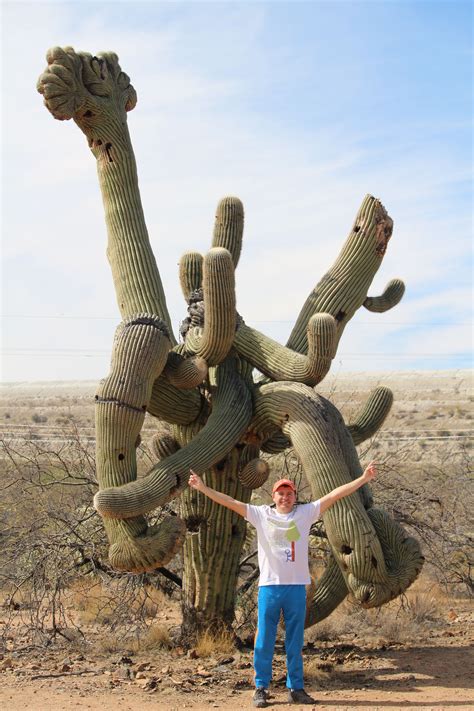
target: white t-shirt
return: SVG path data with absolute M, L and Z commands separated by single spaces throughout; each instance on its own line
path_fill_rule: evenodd
M 273 508 L 267 505 L 257 506 L 247 504 L 246 519 L 257 529 L 258 551 L 258 559 L 260 571 L 259 586 L 301 584 L 306 585 L 310 583 L 308 560 L 308 540 L 310 527 L 320 516 L 320 500 L 305 504 L 297 504 L 289 514 L 280 514 Z

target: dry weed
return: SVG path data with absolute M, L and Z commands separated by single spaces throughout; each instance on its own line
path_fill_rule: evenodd
M 206 630 L 203 634 L 199 636 L 195 649 L 198 657 L 204 658 L 220 654 L 229 654 L 235 651 L 234 635 L 231 630 L 223 629 L 222 630 L 214 632 Z

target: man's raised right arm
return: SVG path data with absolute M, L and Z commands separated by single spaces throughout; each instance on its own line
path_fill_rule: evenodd
M 215 490 L 205 485 L 200 476 L 190 469 L 191 474 L 188 482 L 190 487 L 199 491 L 215 502 L 225 507 L 230 509 L 243 517 L 245 517 L 247 513 L 247 504 L 234 499 L 226 494 Z

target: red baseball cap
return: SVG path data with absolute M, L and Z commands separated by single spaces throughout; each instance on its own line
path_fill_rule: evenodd
M 296 488 L 295 483 L 288 479 L 281 479 L 274 483 L 272 490 L 272 494 L 276 492 L 279 488 L 283 486 L 287 486 L 290 487 L 296 494 Z

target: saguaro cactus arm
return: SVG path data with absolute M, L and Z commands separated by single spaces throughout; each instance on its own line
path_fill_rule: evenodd
M 212 244 L 212 247 L 222 247 L 228 250 L 232 257 L 234 268 L 237 267 L 241 252 L 244 223 L 244 210 L 242 202 L 237 197 L 229 196 L 220 200 L 216 212 Z
M 236 323 L 234 266 L 232 261 L 232 257 L 228 250 L 221 247 L 214 247 L 205 255 L 203 265 L 203 290 L 205 319 L 202 337 L 197 355 L 204 359 L 209 365 L 215 365 L 223 361 L 232 346 L 234 338 Z
M 386 286 L 383 293 L 379 296 L 373 297 L 368 296 L 363 303 L 363 305 L 368 311 L 382 313 L 396 306 L 401 300 L 405 291 L 405 284 L 399 279 L 392 279 Z
M 208 367 L 204 358 L 198 356 L 188 357 L 182 354 L 184 346 L 178 346 L 169 352 L 167 362 L 163 372 L 171 384 L 180 389 L 184 389 L 189 390 L 201 384 L 206 378 L 208 371 Z
M 348 426 L 348 430 L 355 445 L 359 444 L 371 437 L 379 430 L 389 413 L 393 402 L 393 393 L 388 387 L 379 386 L 372 391 L 362 410 L 358 413 L 355 419 Z
M 300 353 L 306 353 L 308 348 L 306 329 L 312 315 L 318 313 L 327 313 L 332 315 L 338 324 L 337 333 L 338 342 L 347 323 L 366 300 L 368 290 L 384 256 L 388 242 L 392 234 L 393 222 L 380 201 L 367 194 L 360 208 L 349 236 L 333 266 L 318 283 L 308 297 L 303 307 L 287 342 L 288 347 Z
M 252 401 L 250 391 L 239 375 L 235 372 L 233 358 L 229 359 L 217 368 L 212 410 L 205 425 L 188 445 L 157 464 L 146 477 L 122 486 L 99 491 L 96 495 L 94 503 L 101 516 L 119 518 L 128 518 L 152 510 L 180 493 L 187 484 L 189 468 L 194 467 L 199 471 L 204 471 L 223 458 L 244 434 L 252 416 Z
M 323 379 L 329 370 L 335 352 L 336 332 L 336 323 L 333 317 L 328 314 L 318 314 L 311 317 L 308 324 L 308 355 L 303 355 L 281 345 L 267 336 L 241 322 L 235 334 L 234 343 L 236 350 L 266 376 L 274 380 L 288 380 L 302 382 L 308 385 L 315 385 Z
M 135 158 L 128 130 L 126 112 L 132 110 L 136 103 L 136 94 L 127 75 L 121 71 L 117 55 L 106 53 L 96 56 L 66 48 L 55 47 L 47 52 L 48 66 L 38 80 L 38 91 L 43 94 L 45 104 L 55 118 L 62 120 L 73 119 L 86 136 L 90 148 L 96 159 L 109 239 L 107 252 L 111 267 L 119 307 L 123 318 L 139 313 L 155 314 L 166 323 L 172 344 L 174 339 L 161 280 L 149 240 L 140 197 Z
M 198 252 L 190 251 L 183 254 L 179 263 L 179 277 L 181 289 L 186 302 L 189 302 L 192 293 L 202 287 L 203 256 Z
M 298 383 L 270 383 L 260 387 L 255 400 L 255 417 L 251 426 L 261 437 L 276 424 L 289 437 L 302 464 L 311 487 L 314 498 L 320 498 L 336 487 L 353 478 L 347 466 L 348 457 L 344 450 L 353 450 L 354 446 L 340 415 L 334 406 L 305 385 Z M 387 536 L 392 544 L 383 549 L 371 520 L 365 510 L 360 496 L 352 495 L 338 501 L 323 516 L 327 534 L 336 560 L 343 574 L 348 588 L 359 602 L 366 607 L 378 606 L 398 595 L 407 580 L 413 581 L 421 568 L 423 559 L 419 547 L 415 550 L 411 540 L 398 530 L 397 524 L 391 522 L 391 534 Z
M 333 556 L 331 556 L 327 566 L 317 584 L 315 592 L 311 595 L 307 601 L 305 627 L 309 627 L 329 616 L 347 596 L 348 592 L 347 586 L 343 575 L 338 565 Z
M 117 330 L 114 342 L 110 375 L 101 382 L 96 395 L 96 462 L 98 481 L 101 488 L 113 487 L 137 479 L 136 448 L 155 378 L 162 370 L 167 357 L 170 345 L 165 324 L 155 317 L 143 313 L 123 322 Z M 145 519 L 141 515 L 120 525 L 110 521 L 105 524 L 110 543 L 109 557 L 115 568 L 140 572 L 164 565 L 173 555 L 182 542 L 184 534 L 184 524 L 179 520 L 167 519 L 159 526 L 149 528 Z

